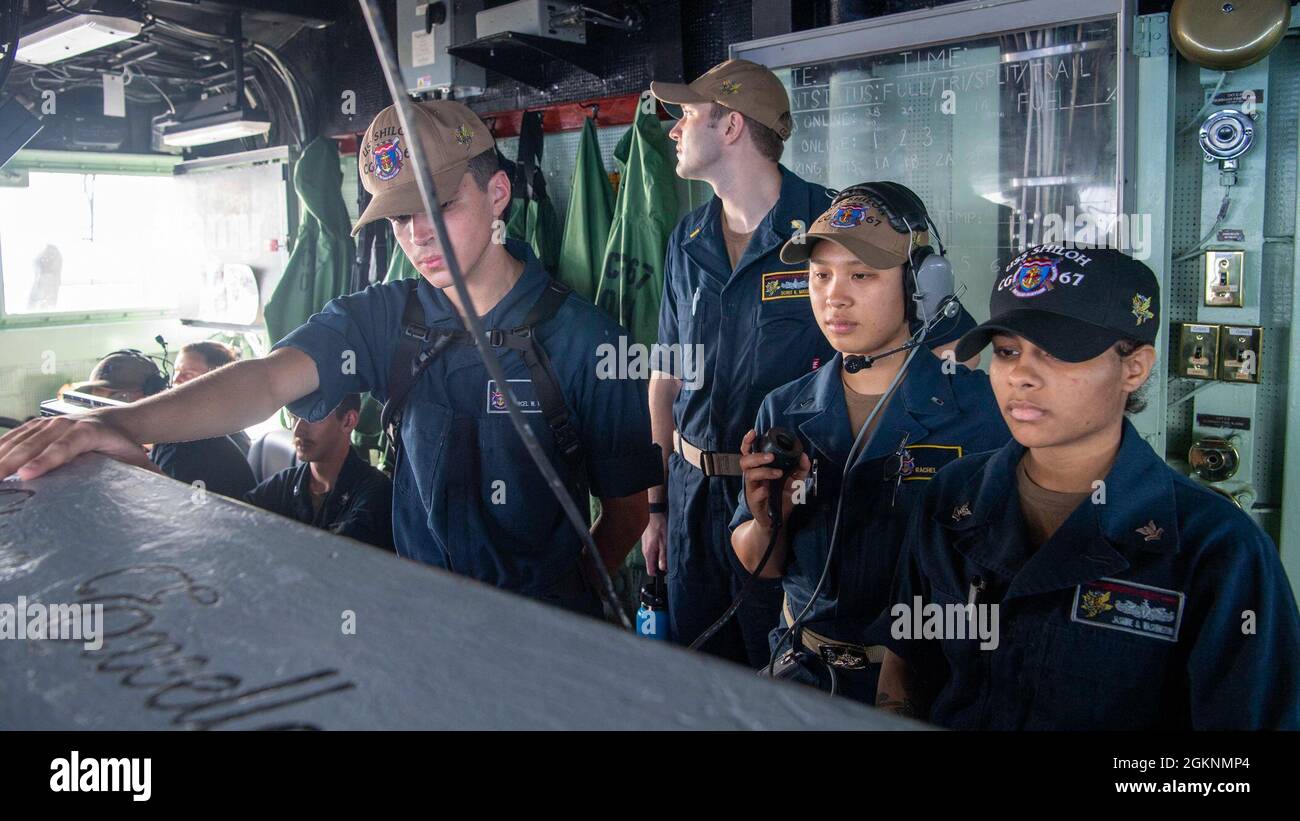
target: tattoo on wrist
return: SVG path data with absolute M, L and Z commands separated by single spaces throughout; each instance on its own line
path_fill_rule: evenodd
M 905 697 L 900 700 L 891 698 L 890 694 L 882 693 L 877 696 L 876 704 L 876 708 L 888 710 L 896 714 L 908 717 L 918 717 L 919 713 L 914 702 L 909 698 Z

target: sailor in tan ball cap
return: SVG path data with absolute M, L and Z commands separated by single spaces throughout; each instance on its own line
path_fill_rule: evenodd
M 463 324 L 446 257 L 419 196 L 410 148 L 418 139 L 469 294 L 518 406 L 572 498 L 599 497 L 603 511 L 590 531 L 601 562 L 617 569 L 646 525 L 646 489 L 662 480 L 662 461 L 651 439 L 644 380 L 599 377 L 600 346 L 618 344 L 623 331 L 616 322 L 551 278 L 526 244 L 507 240 L 494 227 L 510 203 L 511 186 L 486 125 L 458 101 L 414 103 L 409 133 L 391 107 L 380 112 L 364 135 L 358 160 L 361 183 L 373 197 L 357 224 L 387 218 L 400 246 L 421 276 L 372 286 L 335 299 L 277 343 L 267 357 L 236 362 L 132 406 L 25 426 L 0 442 L 0 466 L 31 479 L 89 449 L 140 462 L 142 442 L 188 441 L 240 430 L 266 419 L 283 406 L 300 419 L 319 423 L 349 394 L 370 393 L 385 405 L 385 421 L 398 445 L 393 480 L 393 535 L 398 554 L 581 613 L 601 616 L 601 602 L 590 579 L 599 576 L 546 479 L 533 463 L 510 420 L 506 387 L 492 379 Z
M 603 509 L 591 532 L 607 569 L 619 567 L 647 520 L 646 488 L 660 480 L 660 457 L 651 440 L 644 380 L 597 378 L 598 348 L 624 333 L 616 322 L 551 278 L 526 243 L 504 240 L 499 228 L 512 193 L 489 129 L 469 108 L 453 100 L 413 104 L 412 134 L 403 130 L 393 107 L 381 111 L 364 135 L 357 164 L 363 186 L 374 196 L 357 223 L 387 218 L 398 243 L 422 278 L 388 283 L 334 301 L 278 344 L 308 353 L 321 375 L 319 388 L 288 406 L 292 413 L 313 421 L 327 414 L 346 394 L 370 391 L 386 403 L 384 419 L 401 446 L 394 477 L 394 537 L 399 554 L 596 617 L 602 609 L 582 554 L 582 543 L 509 422 L 506 393 L 490 376 L 458 316 L 461 310 L 446 259 L 420 197 L 409 147 L 418 139 L 469 292 L 522 411 L 529 415 L 539 440 L 573 497 L 599 496 Z M 355 351 L 355 373 L 337 367 L 348 351 Z
M 649 573 L 667 573 L 669 615 L 675 640 L 690 645 L 727 610 L 744 579 L 729 545 L 728 524 L 741 488 L 740 445 L 767 391 L 810 372 L 835 354 L 818 329 L 808 302 L 808 264 L 785 265 L 778 256 L 783 243 L 810 226 L 831 201 L 825 188 L 797 177 L 778 162 L 793 128 L 788 95 L 780 79 L 766 67 L 746 60 L 727 60 L 688 84 L 653 82 L 650 90 L 679 118 L 669 135 L 676 143 L 676 171 L 679 177 L 707 182 L 716 196 L 681 220 L 668 241 L 658 343 L 662 345 L 692 345 L 703 354 L 702 375 L 684 380 L 673 374 L 655 372 L 651 382 L 651 411 L 657 443 L 670 457 L 666 465 L 667 483 L 651 490 L 651 520 L 641 542 Z M 705 651 L 756 667 L 767 665 L 769 631 L 778 624 L 780 581 L 760 580 L 732 622 L 703 644 Z
M 473 276 L 482 262 L 490 268 L 514 269 L 516 278 L 524 263 L 510 257 L 503 245 L 490 245 L 493 221 L 502 217 L 510 200 L 510 182 L 501 166 L 492 134 L 478 116 L 464 104 L 453 101 L 418 102 L 411 107 L 424 158 L 428 161 L 436 195 L 445 206 L 443 215 L 472 295 L 482 291 L 482 277 Z M 415 168 L 410 158 L 411 136 L 403 132 L 395 107 L 389 106 L 377 115 L 363 137 L 357 161 L 362 186 L 373 197 L 353 228 L 354 236 L 366 223 L 388 218 L 400 247 L 420 273 L 454 302 L 458 301 L 448 269 L 421 201 Z

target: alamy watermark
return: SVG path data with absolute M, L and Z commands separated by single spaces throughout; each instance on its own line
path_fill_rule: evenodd
M 654 344 L 629 343 L 627 336 L 619 336 L 617 344 L 603 343 L 596 348 L 597 359 L 596 377 L 603 380 L 622 379 L 649 379 L 652 372 L 660 372 L 681 380 L 686 388 L 693 390 L 699 389 L 703 383 L 704 348 L 702 344 Z
M 148 801 L 151 797 L 151 758 L 81 758 L 79 751 L 73 750 L 68 757 L 55 758 L 51 762 L 50 791 L 55 792 L 122 792 L 131 794 L 134 802 Z
M 103 604 L 57 603 L 46 605 L 39 602 L 29 602 L 25 596 L 18 596 L 16 604 L 0 603 L 0 639 L 33 640 L 70 640 L 83 642 L 83 648 L 87 650 L 99 650 L 103 644 Z
M 1074 205 L 1068 205 L 1063 214 L 1049 213 L 1041 218 L 1041 236 L 1037 241 L 1020 245 L 1057 245 L 1068 249 L 1104 247 L 1120 250 L 1138 260 L 1148 260 L 1152 253 L 1152 215 L 1148 213 L 1122 214 L 1095 213 L 1089 210 L 1076 211 Z
M 999 644 L 999 605 L 995 603 L 980 604 L 974 603 L 925 604 L 920 596 L 915 596 L 911 605 L 902 602 L 894 604 L 890 611 L 892 617 L 891 636 L 898 640 L 960 640 L 979 639 L 981 650 L 995 650 Z

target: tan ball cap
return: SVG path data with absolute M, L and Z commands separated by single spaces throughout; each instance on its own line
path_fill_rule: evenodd
M 358 157 L 358 167 L 362 185 L 373 197 L 352 230 L 354 237 L 366 223 L 392 217 L 424 212 L 410 153 L 409 138 L 400 125 L 396 107 L 390 105 L 377 115 L 364 135 Z M 464 104 L 454 101 L 429 101 L 412 104 L 414 129 L 432 173 L 435 191 L 440 201 L 447 201 L 457 191 L 470 159 L 495 147 L 495 142 L 489 130 L 477 115 Z
M 820 239 L 832 240 L 843 246 L 865 264 L 877 269 L 889 269 L 907 262 L 913 249 L 928 244 L 928 232 L 900 233 L 891 226 L 887 218 L 871 200 L 865 197 L 847 197 L 836 202 L 815 221 L 800 243 L 794 237 L 783 246 L 780 255 L 783 262 L 794 264 L 809 260 L 814 242 Z
M 736 111 L 775 131 L 784 140 L 791 135 L 793 123 L 788 95 L 784 87 L 774 73 L 766 67 L 746 60 L 732 59 L 719 64 L 689 84 L 651 82 L 651 93 L 664 103 L 681 104 L 700 104 L 715 103 Z

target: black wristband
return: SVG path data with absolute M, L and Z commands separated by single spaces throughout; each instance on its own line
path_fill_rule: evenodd
M 649 502 L 649 514 L 667 514 L 668 510 L 668 505 L 666 501 L 664 502 Z

